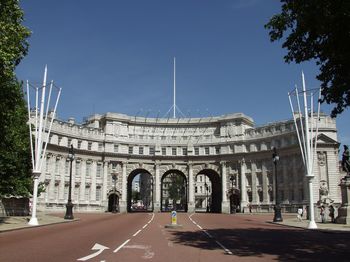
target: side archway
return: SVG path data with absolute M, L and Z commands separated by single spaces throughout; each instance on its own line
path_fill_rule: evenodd
M 200 171 L 199 171 L 196 176 L 196 183 L 195 187 L 197 187 L 197 192 L 200 190 L 200 184 L 198 189 L 197 184 L 198 184 L 197 179 L 200 175 L 204 175 L 207 179 L 208 177 L 208 182 L 204 182 L 204 189 L 205 197 L 202 199 L 205 199 L 204 203 L 206 204 L 205 208 L 205 212 L 220 213 L 221 213 L 222 193 L 222 185 L 220 175 L 215 171 L 211 169 L 204 169 Z M 195 195 L 195 199 L 200 198 L 196 196 L 196 195 L 199 196 L 199 193 L 198 194 L 195 190 Z
M 118 212 L 120 211 L 119 206 L 119 200 L 121 196 L 120 191 L 110 190 L 107 195 L 108 197 L 108 207 L 107 211 L 110 212 L 114 212 L 112 213 Z
M 140 168 L 132 171 L 129 175 L 127 181 L 127 212 L 153 212 L 154 205 L 153 192 L 153 178 L 151 174 L 145 169 Z

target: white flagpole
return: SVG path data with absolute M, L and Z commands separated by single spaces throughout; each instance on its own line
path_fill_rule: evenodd
M 305 126 L 306 143 L 307 149 L 306 147 L 307 155 L 307 166 L 306 166 L 308 182 L 309 190 L 309 201 L 310 219 L 308 227 L 310 229 L 316 229 L 317 225 L 315 221 L 314 212 L 313 190 L 313 186 L 312 181 L 314 177 L 312 173 L 311 172 L 311 164 L 312 162 L 311 157 L 312 157 L 310 149 L 310 138 L 309 121 L 307 103 L 306 91 L 304 74 L 302 73 L 303 90 L 304 102 Z
M 176 59 L 174 56 L 174 72 L 173 87 L 173 118 L 176 118 Z
M 33 200 L 32 213 L 31 218 L 28 224 L 35 226 L 39 224 L 36 216 L 38 192 L 39 178 L 41 174 L 41 170 L 43 161 L 45 157 L 46 149 L 48 141 L 48 137 L 47 136 L 45 140 L 42 135 L 46 134 L 47 126 L 47 118 L 52 89 L 52 81 L 51 83 L 47 105 L 46 110 L 45 109 L 46 84 L 47 76 L 47 66 L 45 66 L 44 76 L 41 95 L 40 100 L 40 113 L 38 117 L 38 111 L 39 89 L 35 87 L 35 117 L 34 121 L 35 131 L 35 149 L 34 147 L 35 152 L 33 152 L 33 147 L 31 142 L 32 155 L 33 175 L 33 180 L 34 185 L 33 190 Z M 31 124 L 33 120 L 31 119 L 30 104 L 29 85 L 27 81 L 27 89 L 28 117 L 30 129 L 31 129 Z M 55 113 L 58 102 L 61 90 L 60 88 L 56 101 L 54 111 Z M 51 123 L 47 135 L 49 136 L 52 125 L 52 118 Z M 30 130 L 30 138 L 32 142 L 32 133 Z M 45 116 L 45 122 L 44 119 L 44 111 L 46 111 Z

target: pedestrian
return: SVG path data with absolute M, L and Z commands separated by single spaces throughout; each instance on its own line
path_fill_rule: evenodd
M 332 223 L 335 223 L 334 214 L 335 210 L 333 206 L 331 205 L 330 204 L 329 211 L 329 215 Z
M 300 206 L 297 211 L 297 219 L 300 221 L 302 221 L 303 210 Z
M 323 205 L 322 205 L 320 209 L 321 222 L 324 223 L 325 223 L 325 209 Z
M 249 202 L 248 206 L 249 208 L 249 212 L 252 213 L 252 206 Z

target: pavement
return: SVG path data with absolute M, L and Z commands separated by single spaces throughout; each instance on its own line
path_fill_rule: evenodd
M 28 223 L 31 217 L 32 216 L 9 216 L 7 217 L 0 217 L 0 232 L 10 231 L 29 228 L 32 228 L 33 226 L 29 225 Z M 41 226 L 46 226 L 54 224 L 63 223 L 73 222 L 79 220 L 79 219 L 68 220 L 64 219 L 64 215 L 63 214 L 51 213 L 37 212 L 37 217 L 39 225 L 34 227 L 36 227 Z
M 10 217 L 0 217 L 0 233 L 2 232 L 22 229 L 31 228 L 34 226 L 28 225 L 29 219 L 30 221 L 30 216 L 12 216 Z M 64 214 L 50 213 L 38 212 L 37 217 L 39 225 L 37 226 L 44 226 L 61 223 L 66 223 L 73 222 L 79 220 L 79 219 L 68 220 L 64 219 Z M 278 224 L 282 226 L 286 226 L 298 228 L 308 229 L 309 220 L 305 220 L 299 221 L 294 215 L 290 214 L 283 214 L 283 222 L 269 222 L 271 223 Z M 350 232 L 350 225 L 331 223 L 332 222 L 321 223 L 316 221 L 318 229 L 309 229 L 312 230 L 317 230 L 333 232 L 346 231 Z M 253 216 L 260 214 L 252 214 Z

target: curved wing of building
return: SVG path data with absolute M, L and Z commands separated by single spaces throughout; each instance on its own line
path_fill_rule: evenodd
M 164 211 L 174 208 L 173 204 L 185 211 L 194 212 L 198 206 L 206 207 L 206 211 L 228 213 L 233 211 L 248 212 L 272 212 L 275 201 L 275 189 L 285 211 L 295 211 L 300 205 L 307 205 L 307 185 L 295 128 L 293 120 L 275 122 L 256 127 L 252 118 L 240 113 L 204 118 L 149 118 L 129 116 L 116 113 L 89 116 L 83 124 L 76 124 L 73 119 L 66 121 L 55 120 L 51 131 L 45 164 L 40 179 L 45 185 L 46 191 L 39 196 L 39 208 L 44 209 L 63 209 L 67 201 L 69 174 L 68 148 L 73 144 L 75 151 L 75 159 L 72 163 L 72 199 L 75 210 L 98 211 L 106 211 L 111 209 L 111 196 L 116 199 L 119 212 L 131 211 L 132 207 L 131 199 L 132 181 L 137 175 L 148 174 L 147 190 L 151 192 L 149 201 L 153 211 Z M 340 177 L 338 165 L 338 146 L 335 120 L 323 114 L 320 118 L 318 140 L 317 156 L 315 160 L 314 199 L 321 201 L 333 201 L 340 204 L 340 191 L 338 184 Z M 173 203 L 169 203 L 170 190 L 166 191 L 169 181 L 173 175 L 178 175 L 182 178 L 181 197 Z M 278 150 L 279 160 L 275 170 L 272 160 L 272 151 L 274 147 Z M 274 184 L 274 175 L 278 175 L 278 185 Z M 116 181 L 112 180 L 112 174 L 117 175 Z M 198 205 L 200 199 L 205 201 Z

